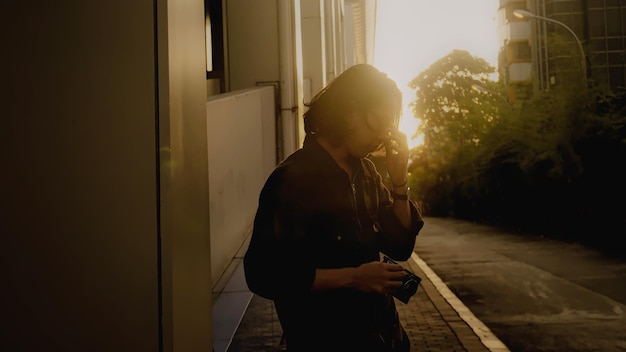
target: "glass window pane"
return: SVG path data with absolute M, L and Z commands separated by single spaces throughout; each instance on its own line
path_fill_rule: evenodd
M 594 66 L 606 66 L 608 61 L 606 53 L 595 53 L 595 54 L 591 56 L 591 61 Z
M 206 71 L 209 72 L 213 71 L 213 63 L 212 44 L 212 40 L 211 19 L 208 13 L 205 17 L 205 30 L 206 52 Z
M 608 61 L 609 65 L 614 65 L 612 66 L 619 65 L 623 65 L 624 63 L 624 56 L 623 52 L 618 52 L 616 53 L 608 53 Z
M 606 40 L 604 39 L 593 39 L 589 42 L 591 42 L 591 47 L 593 51 L 606 51 L 607 49 L 606 44 Z
M 601 37 L 605 36 L 604 23 L 605 25 L 604 16 L 604 10 L 589 10 L 589 32 L 591 37 Z
M 609 36 L 617 36 L 621 34 L 621 20 L 620 11 L 610 10 L 606 12 L 606 16 L 607 34 Z
M 604 7 L 604 3 L 603 0 L 588 0 L 588 7 L 589 9 L 594 8 L 602 8 Z
M 617 90 L 618 87 L 624 87 L 624 77 L 625 73 L 624 71 L 624 67 L 612 67 L 609 69 L 609 73 L 610 85 L 612 90 Z
M 524 41 L 522 42 L 511 42 L 509 45 L 510 48 L 509 51 L 510 54 L 509 61 L 529 61 L 531 57 L 531 49 L 528 41 Z
M 554 4 L 554 8 L 555 12 L 566 12 L 564 13 L 570 12 L 572 11 L 572 7 L 570 2 L 557 2 Z
M 623 50 L 624 48 L 622 38 L 609 38 L 608 40 L 607 38 L 608 50 L 612 51 L 615 50 Z

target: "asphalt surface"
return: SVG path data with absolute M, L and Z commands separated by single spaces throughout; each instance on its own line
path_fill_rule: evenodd
M 513 352 L 626 352 L 626 260 L 584 246 L 578 243 L 551 239 L 545 236 L 531 235 L 476 223 L 448 218 L 426 218 L 427 230 L 420 234 L 414 250 L 445 283 L 448 288 Z M 615 236 L 625 235 L 616 231 Z

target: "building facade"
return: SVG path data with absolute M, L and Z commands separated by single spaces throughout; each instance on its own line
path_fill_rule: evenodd
M 500 0 L 498 12 L 498 38 L 501 48 L 499 56 L 499 68 L 507 86 L 509 101 L 526 98 L 533 90 L 547 90 L 580 82 L 605 90 L 615 90 L 625 85 L 626 77 L 626 59 L 625 55 L 626 35 L 626 2 L 618 0 Z M 527 11 L 526 16 L 517 17 L 515 10 Z

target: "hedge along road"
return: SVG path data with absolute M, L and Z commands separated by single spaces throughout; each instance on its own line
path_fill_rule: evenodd
M 427 217 L 422 231 L 416 241 L 415 252 L 441 279 L 471 311 L 482 322 L 513 352 L 529 352 L 626 351 L 626 263 L 625 259 L 612 258 L 594 250 L 581 246 L 537 236 L 521 234 L 497 228 L 455 219 Z

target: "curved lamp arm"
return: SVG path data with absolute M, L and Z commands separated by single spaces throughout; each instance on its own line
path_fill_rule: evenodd
M 586 70 L 586 66 L 585 53 L 583 48 L 581 42 L 578 37 L 572 29 L 563 23 L 559 21 L 545 17 L 536 15 L 528 11 L 518 9 L 513 11 L 514 15 L 519 18 L 534 18 L 538 19 L 557 24 L 565 28 L 573 36 L 577 43 L 581 52 L 582 57 L 581 61 L 585 79 L 585 81 L 587 77 Z

